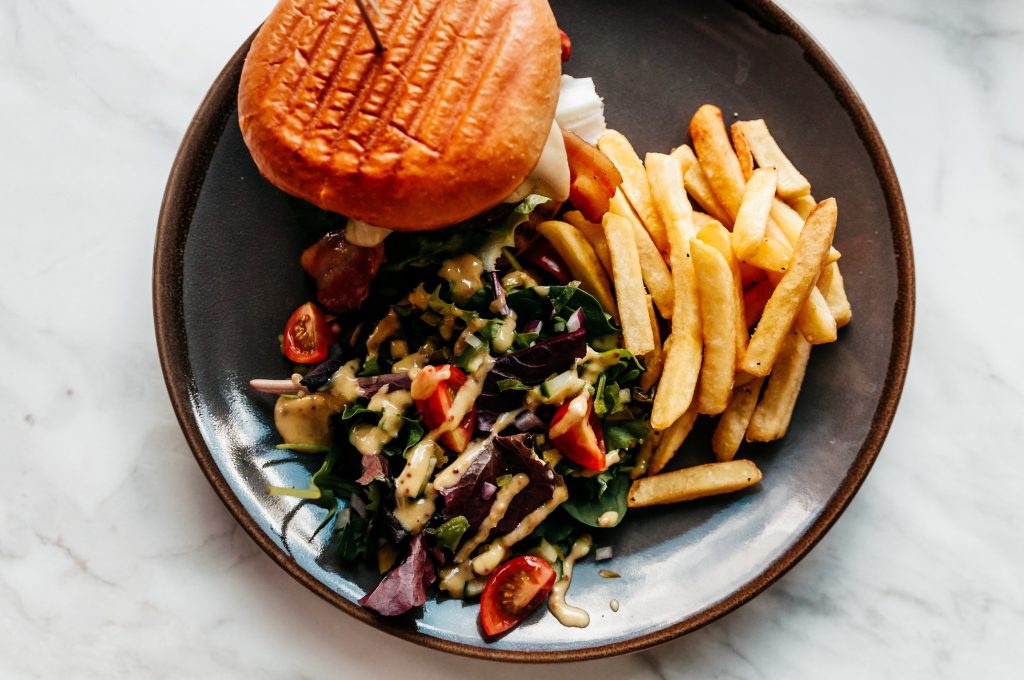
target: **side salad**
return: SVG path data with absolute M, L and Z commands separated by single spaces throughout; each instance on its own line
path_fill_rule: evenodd
M 324 459 L 305 489 L 271 488 L 271 494 L 306 499 L 327 511 L 318 531 L 334 530 L 341 561 L 375 563 L 384 578 L 360 603 L 384 616 L 396 616 L 425 603 L 431 586 L 453 598 L 480 598 L 484 632 L 493 636 L 508 630 L 538 605 L 575 560 L 590 552 L 591 530 L 616 526 L 625 517 L 633 461 L 649 430 L 650 394 L 640 387 L 644 361 L 623 348 L 615 318 L 569 274 L 569 268 L 534 227 L 553 213 L 547 199 L 533 194 L 508 209 L 505 216 L 443 235 L 393 234 L 384 244 L 386 258 L 359 319 L 336 320 L 312 302 L 302 305 L 290 318 L 281 340 L 282 352 L 297 365 L 291 380 L 253 380 L 255 389 L 278 394 L 273 416 L 285 449 Z M 568 578 L 549 597 L 549 609 L 566 625 L 587 625 L 587 613 L 564 604 Z

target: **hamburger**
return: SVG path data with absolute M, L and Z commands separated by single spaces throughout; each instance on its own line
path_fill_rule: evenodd
M 549 211 L 569 199 L 574 186 L 583 189 L 575 201 L 586 214 L 588 202 L 607 200 L 618 183 L 614 169 L 593 147 L 561 129 L 555 119 L 559 99 L 564 37 L 546 0 L 378 0 L 363 17 L 358 0 L 280 0 L 253 40 L 241 76 L 238 99 L 242 135 L 261 174 L 278 188 L 318 208 L 350 218 L 345 232 L 332 233 L 303 254 L 302 265 L 318 281 L 320 303 L 337 314 L 356 310 L 369 293 L 370 282 L 386 259 L 382 241 L 391 232 L 428 232 L 456 225 L 472 229 L 474 217 L 498 215 L 531 194 L 549 198 Z M 573 159 L 592 168 L 584 172 L 570 166 Z

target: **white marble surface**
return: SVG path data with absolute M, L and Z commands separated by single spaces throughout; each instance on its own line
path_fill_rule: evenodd
M 167 172 L 190 116 L 222 64 L 273 3 L 269 0 L 184 0 L 173 2 L 113 0 L 0 0 L 0 402 L 0 677 L 386 677 L 408 672 L 417 677 L 522 677 L 523 669 L 449 657 L 394 640 L 348 618 L 310 594 L 266 558 L 224 510 L 195 464 L 174 419 L 160 375 L 152 330 L 149 281 L 155 220 Z M 529 678 L 584 674 L 592 678 L 1017 677 L 1024 659 L 1024 501 L 1024 377 L 1018 348 L 1024 333 L 1018 279 L 1024 239 L 1019 202 L 1024 186 L 1024 141 L 1019 122 L 1024 106 L 1024 4 L 1016 0 L 786 0 L 785 6 L 825 44 L 859 89 L 889 146 L 906 195 L 915 237 L 919 297 L 915 350 L 902 406 L 883 454 L 851 508 L 808 558 L 759 598 L 713 626 L 647 653 L 566 668 L 529 668 Z

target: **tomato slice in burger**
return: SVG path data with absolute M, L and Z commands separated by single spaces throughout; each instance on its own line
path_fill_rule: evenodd
M 513 628 L 540 605 L 551 589 L 556 579 L 556 573 L 548 562 L 537 556 L 520 556 L 501 565 L 492 573 L 481 594 L 480 615 L 482 627 L 488 636 L 497 636 Z
M 587 469 L 598 471 L 603 471 L 607 466 L 603 430 L 599 419 L 593 409 L 593 401 L 589 393 L 585 391 L 572 399 L 563 403 L 550 423 L 549 436 L 553 445 L 564 455 L 574 462 Z
M 453 365 L 427 366 L 419 372 L 411 387 L 411 391 L 418 411 L 429 429 L 436 429 L 446 422 L 451 414 L 455 396 L 468 379 L 462 370 Z M 457 453 L 464 451 L 472 436 L 476 413 L 473 406 L 457 426 L 440 437 L 440 441 L 446 446 Z
M 299 364 L 315 364 L 324 361 L 328 356 L 333 337 L 324 314 L 320 308 L 311 302 L 307 302 L 294 311 L 286 324 L 282 346 L 283 352 L 288 359 Z
M 575 134 L 562 129 L 570 170 L 571 183 L 569 201 L 590 221 L 599 223 L 609 207 L 609 202 L 622 182 L 621 175 L 610 160 L 598 149 Z

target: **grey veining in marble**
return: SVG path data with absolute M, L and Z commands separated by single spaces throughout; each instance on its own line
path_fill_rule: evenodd
M 382 647 L 388 676 L 521 678 L 524 669 L 453 658 L 383 636 L 319 601 L 266 558 L 224 510 L 195 465 L 171 411 L 155 357 L 149 283 L 154 226 L 167 172 L 188 121 L 221 65 L 272 6 L 271 0 L 189 0 L 173 3 L 84 0 L 0 0 L 0 343 L 0 471 L 0 677 L 381 677 Z M 1024 238 L 1019 206 L 1024 189 L 1024 139 L 1019 122 L 1024 106 L 1024 3 L 1016 1 L 788 0 L 783 4 L 823 43 L 858 88 L 887 142 L 906 195 L 915 240 L 919 298 L 914 357 L 900 412 L 878 463 L 852 506 L 816 549 L 778 584 L 730 616 L 682 640 L 634 656 L 587 663 L 569 673 L 598 678 L 1015 677 L 1024 659 L 1020 638 L 1024 623 L 1024 502 L 1024 378 L 1019 347 L 1024 332 L 1019 277 Z M 532 668 L 529 677 L 562 677 L 567 668 Z

